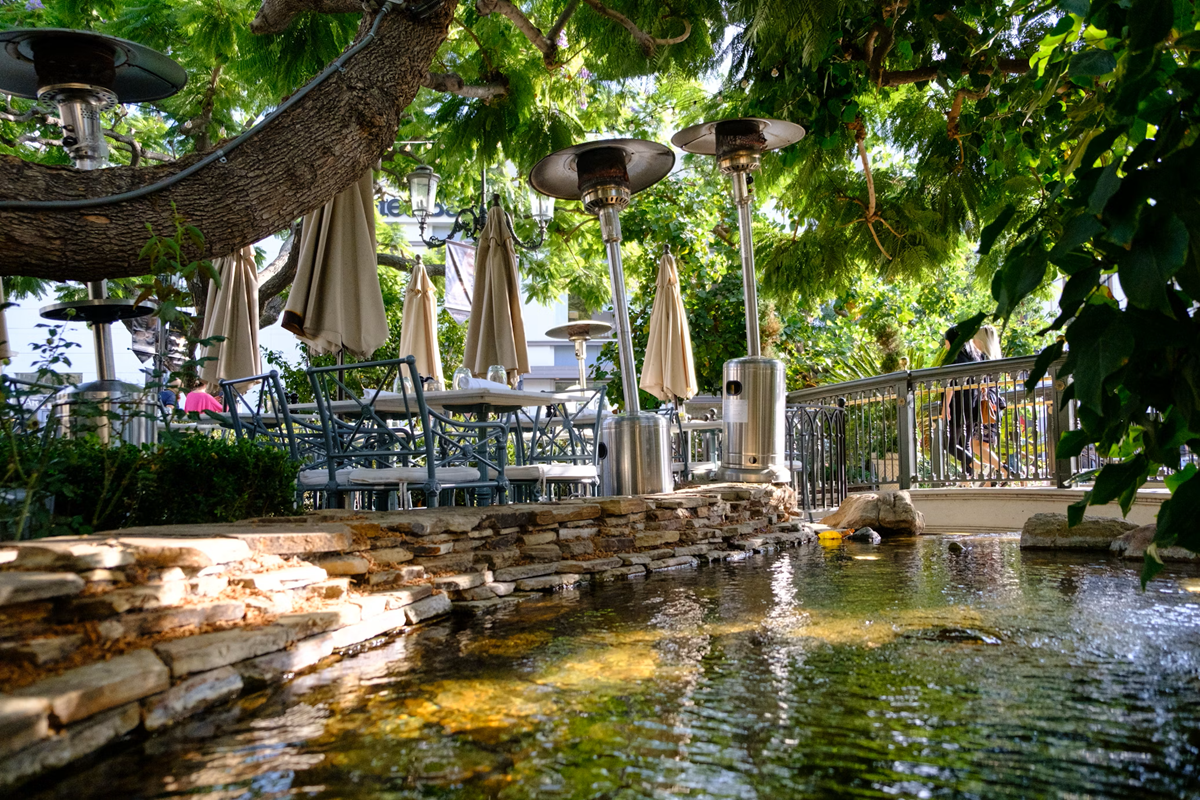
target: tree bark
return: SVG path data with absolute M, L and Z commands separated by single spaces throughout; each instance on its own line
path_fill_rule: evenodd
M 374 41 L 332 76 L 229 155 L 227 163 L 216 162 L 161 192 L 119 204 L 67 211 L 16 211 L 0 209 L 0 275 L 22 275 L 61 280 L 94 280 L 142 275 L 150 268 L 138 258 L 147 237 L 147 223 L 159 234 L 173 231 L 173 208 L 205 235 L 204 248 L 185 253 L 187 259 L 226 254 L 271 235 L 325 202 L 356 180 L 392 146 L 401 115 L 425 79 L 437 49 L 445 37 L 458 0 L 449 0 L 424 21 L 409 20 L 402 11 L 393 11 L 382 21 Z M 0 199 L 37 200 L 95 198 L 137 189 L 174 175 L 204 156 L 193 154 L 170 164 L 139 168 L 119 167 L 89 171 L 30 163 L 11 156 L 0 156 Z M 365 16 L 358 35 L 363 36 L 372 20 Z

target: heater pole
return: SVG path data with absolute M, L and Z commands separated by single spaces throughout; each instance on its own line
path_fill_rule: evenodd
M 619 217 L 620 208 L 615 205 L 605 205 L 598 211 L 602 237 L 607 251 L 620 366 L 626 414 L 632 416 L 639 415 L 638 377 L 631 337 L 626 290 L 620 246 L 621 232 Z
M 752 196 L 749 188 L 748 173 L 740 171 L 729 173 L 732 181 L 733 197 L 738 213 L 744 297 L 746 315 L 747 351 L 749 356 L 761 356 L 761 351 L 756 286 L 756 279 L 752 225 Z

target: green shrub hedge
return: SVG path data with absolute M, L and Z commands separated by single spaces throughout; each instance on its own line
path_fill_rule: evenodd
M 139 448 L 132 445 L 106 446 L 88 439 L 46 439 L 35 436 L 14 437 L 7 441 L 10 462 L 3 484 L 10 493 L 7 502 L 0 504 L 6 538 L 13 538 L 25 512 L 25 538 L 51 535 L 78 534 L 142 525 L 226 522 L 251 517 L 294 514 L 297 467 L 283 452 L 239 441 L 189 433 L 172 435 L 156 446 Z

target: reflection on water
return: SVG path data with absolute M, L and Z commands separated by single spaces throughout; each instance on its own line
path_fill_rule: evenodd
M 1013 537 L 960 538 L 967 550 L 951 554 L 939 537 L 882 546 L 817 547 L 572 591 L 524 603 L 485 621 L 442 623 L 124 749 L 39 789 L 38 797 L 373 798 L 444 798 L 1131 797 L 1193 797 L 1200 793 L 1200 617 L 1194 567 L 1137 591 L 1136 567 L 1096 557 L 1021 554 Z

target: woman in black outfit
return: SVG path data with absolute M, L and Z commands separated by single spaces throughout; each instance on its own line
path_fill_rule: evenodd
M 974 458 L 971 450 L 973 441 L 979 437 L 978 423 L 979 390 L 975 388 L 955 389 L 961 379 L 951 379 L 946 389 L 942 406 L 942 416 L 946 421 L 946 440 L 949 454 L 959 461 L 967 478 L 974 478 Z M 984 358 L 973 342 L 967 341 L 953 360 L 953 364 L 982 362 Z M 946 331 L 943 347 L 948 351 L 957 333 L 957 329 L 953 327 Z M 972 378 L 967 378 L 965 382 L 969 385 L 977 382 Z

